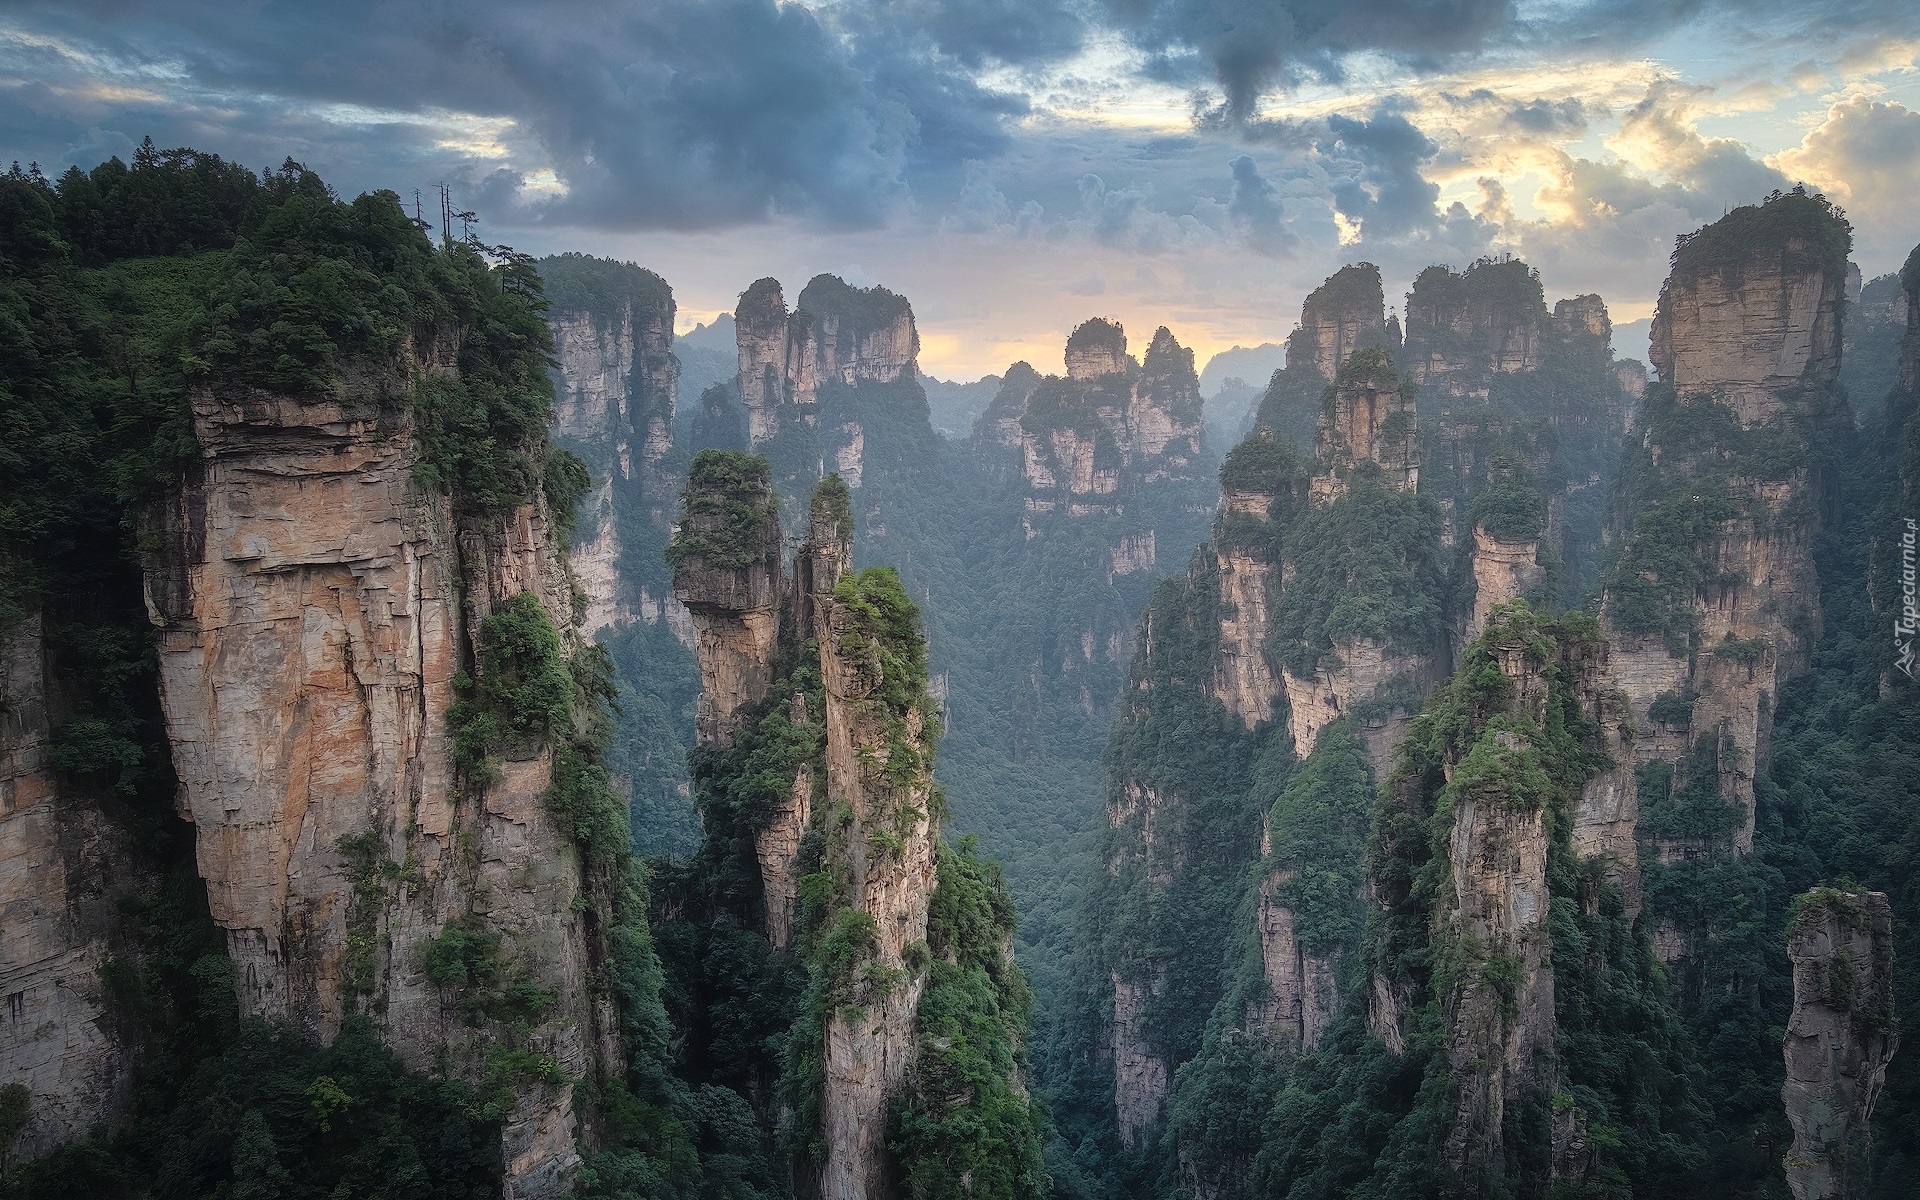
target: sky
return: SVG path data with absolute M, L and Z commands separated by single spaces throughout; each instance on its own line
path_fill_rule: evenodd
M 1866 278 L 1896 269 L 1920 234 L 1920 4 L 1902 0 L 909 0 L 409 0 L 0 0 L 0 156 L 58 171 L 130 154 L 144 135 L 264 168 L 294 157 L 345 195 L 383 187 L 407 197 L 446 182 L 488 239 L 538 254 L 574 250 L 640 262 L 674 285 L 682 332 L 727 310 L 755 278 L 776 276 L 792 298 L 816 272 L 895 289 L 913 301 L 929 374 L 972 379 L 1020 359 L 1057 373 L 1066 332 L 1091 315 L 1119 319 L 1140 348 L 1162 323 L 1198 355 L 1285 339 L 1308 291 L 1344 262 L 1378 263 L 1396 307 L 1420 268 L 1512 253 L 1538 267 L 1549 299 L 1598 291 L 1620 324 L 1650 317 L 1675 236 L 1797 182 L 1823 192 L 1848 212 Z

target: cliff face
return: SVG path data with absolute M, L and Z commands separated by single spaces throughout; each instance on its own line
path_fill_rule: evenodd
M 99 802 L 62 781 L 48 754 L 57 695 L 51 684 L 40 616 L 29 615 L 0 646 L 0 930 L 0 992 L 8 1002 L 0 1023 L 0 1079 L 26 1086 L 29 1093 L 26 1122 L 10 1144 L 0 1145 L 0 1161 L 25 1162 L 87 1135 L 91 1128 L 115 1126 L 131 1101 L 131 1051 L 110 1016 L 102 970 L 119 949 L 114 942 L 123 907 L 150 882 L 135 876 L 121 830 L 108 819 Z
M 1527 786 L 1526 746 L 1521 734 L 1490 730 L 1463 761 L 1448 765 L 1448 784 L 1454 794 L 1452 830 L 1447 849 L 1452 888 L 1442 920 L 1469 966 L 1443 999 L 1448 1023 L 1448 1059 L 1458 1087 L 1446 1153 L 1455 1171 L 1504 1170 L 1505 1110 L 1526 1090 L 1552 1078 L 1556 1029 L 1548 915 L 1549 797 Z M 1484 642 L 1512 687 L 1511 705 L 1536 726 L 1544 723 L 1547 698 L 1545 666 L 1519 633 L 1496 625 Z
M 1403 385 L 1384 352 L 1368 350 L 1344 363 L 1323 409 L 1316 444 L 1317 469 L 1311 493 L 1316 504 L 1329 503 L 1347 494 L 1349 478 L 1363 462 L 1378 467 L 1388 487 L 1405 492 L 1417 491 L 1420 457 L 1414 389 Z
M 723 747 L 731 744 L 741 712 L 765 698 L 773 680 L 781 613 L 781 539 L 777 505 L 768 475 L 740 478 L 722 468 L 719 455 L 705 461 L 716 464 L 710 472 L 699 467 L 699 456 L 685 492 L 686 508 L 675 543 L 674 597 L 689 611 L 696 633 L 695 647 L 703 688 L 696 715 L 697 744 Z
M 1735 213 L 1681 240 L 1655 316 L 1654 357 L 1663 387 L 1648 395 L 1645 446 L 1633 470 L 1627 547 L 1607 586 L 1605 618 L 1618 637 L 1612 666 L 1638 729 L 1666 735 L 1636 741 L 1635 759 L 1671 765 L 1674 794 L 1705 779 L 1729 810 L 1727 838 L 1737 854 L 1752 850 L 1754 827 L 1753 779 L 1767 761 L 1772 706 L 1783 684 L 1805 669 L 1822 624 L 1813 552 L 1825 486 L 1812 469 L 1812 440 L 1850 420 L 1834 386 L 1839 364 L 1839 301 L 1845 286 L 1845 229 L 1817 199 L 1794 193 Z M 1705 852 L 1699 840 L 1642 829 L 1666 860 Z M 1642 815 L 1665 796 L 1637 799 Z
M 1212 547 L 1218 567 L 1221 591 L 1220 647 L 1214 666 L 1214 697 L 1248 731 L 1273 717 L 1282 693 L 1266 647 L 1272 631 L 1270 596 L 1277 585 L 1271 539 L 1231 539 L 1216 536 Z M 1266 523 L 1275 500 L 1273 492 L 1228 486 L 1223 492 L 1222 513 Z
M 760 932 L 804 975 L 805 993 L 777 1029 L 798 1042 L 770 1120 L 796 1120 L 802 1153 L 792 1163 L 803 1192 L 830 1200 L 879 1200 L 904 1194 L 917 1167 L 914 1151 L 890 1123 L 905 1106 L 932 1102 L 941 1121 L 985 1096 L 972 1080 L 960 1095 L 918 1071 L 924 1055 L 956 1053 L 951 1036 L 930 1039 L 921 1003 L 925 989 L 942 986 L 929 941 L 966 954 L 950 927 L 934 937 L 929 914 L 946 877 L 939 840 L 940 803 L 933 784 L 933 747 L 938 731 L 916 610 L 889 568 L 851 572 L 852 497 L 845 481 L 831 475 L 816 487 L 790 575 L 780 573 L 780 539 L 768 461 L 756 455 L 707 451 L 694 458 L 686 492 L 687 508 L 674 548 L 677 586 L 701 630 L 703 703 L 702 745 L 713 748 L 702 787 L 733 788 L 731 804 L 711 808 L 704 857 L 720 873 L 748 834 L 762 898 Z M 747 634 L 747 613 L 774 633 L 764 642 Z M 747 808 L 738 799 L 743 792 L 766 797 Z M 1019 1087 L 1002 1077 L 995 1094 Z M 783 690 L 770 692 L 776 670 Z
M 827 1147 L 820 1190 L 825 1200 L 863 1200 L 890 1194 L 886 1157 L 889 1106 L 905 1085 L 914 1062 L 916 1020 L 924 976 L 909 966 L 911 945 L 926 946 L 929 901 L 934 888 L 937 827 L 933 818 L 930 737 L 918 708 L 894 713 L 877 694 L 884 673 L 858 616 L 831 599 L 825 608 L 821 662 L 826 698 L 828 796 L 842 813 L 847 893 L 855 909 L 869 917 L 876 935 L 860 968 L 870 978 L 882 973 L 898 981 L 887 987 L 873 986 L 860 1014 L 837 1008 L 827 1022 L 822 1127 Z
M 1751 241 L 1745 253 L 1720 262 L 1712 246 L 1682 247 L 1674 274 L 1665 285 L 1652 329 L 1652 359 L 1659 376 L 1684 398 L 1696 394 L 1710 394 L 1733 409 L 1745 426 L 1754 426 L 1792 408 L 1797 394 L 1826 391 L 1837 381 L 1840 366 L 1841 317 L 1846 285 L 1845 266 L 1822 261 L 1811 239 L 1790 233 L 1786 237 Z
M 1380 347 L 1397 354 L 1400 344 L 1399 326 L 1387 320 L 1380 272 L 1372 263 L 1345 265 L 1306 297 L 1297 326 L 1287 339 L 1286 366 L 1270 380 L 1256 418 L 1256 427 L 1269 429 L 1304 451 L 1312 448 L 1324 390 L 1336 378 L 1342 365 L 1358 350 Z
M 1436 396 L 1486 398 L 1493 376 L 1534 370 L 1540 365 L 1547 315 L 1538 277 L 1518 260 L 1483 259 L 1458 275 L 1444 267 L 1429 267 L 1417 277 L 1406 303 L 1405 343 L 1401 358 L 1412 378 Z
M 749 443 L 756 448 L 790 427 L 814 428 L 819 425 L 821 387 L 830 384 L 891 383 L 914 379 L 919 345 L 910 306 L 904 298 L 882 288 L 857 289 L 830 275 L 820 275 L 803 288 L 793 312 L 787 311 L 780 283 L 770 278 L 757 281 L 741 296 L 734 315 L 739 366 L 738 387 L 747 414 Z M 860 427 L 838 429 L 833 452 L 854 487 L 861 467 Z
M 1892 983 L 1893 914 L 1885 894 L 1818 889 L 1800 898 L 1786 948 L 1793 965 L 1794 1003 L 1785 1038 L 1786 1081 L 1781 1092 L 1795 1140 L 1783 1163 L 1794 1200 L 1837 1200 L 1865 1194 L 1864 1164 L 1870 1162 L 1870 1119 L 1899 1040 L 1895 1030 Z
M 619 1059 L 610 1002 L 590 987 L 588 963 L 603 952 L 587 911 L 575 911 L 585 884 L 571 839 L 546 812 L 552 753 L 546 749 L 509 760 L 489 787 L 456 779 L 448 711 L 481 621 L 511 598 L 530 593 L 555 627 L 569 627 L 568 580 L 538 504 L 496 521 L 456 520 L 447 500 L 415 486 L 411 427 L 382 418 L 382 404 L 406 379 L 362 379 L 346 398 L 307 402 L 265 392 L 198 390 L 191 399 L 202 459 L 161 517 L 165 547 L 148 563 L 148 604 L 159 638 L 161 693 L 180 783 L 179 810 L 195 827 L 199 867 L 215 922 L 227 931 L 241 1013 L 286 1018 L 314 1039 L 329 1039 L 351 1011 L 369 1012 L 408 1066 L 425 1070 L 441 1060 L 477 1077 L 490 1033 L 470 1026 L 421 966 L 429 942 L 452 922 L 475 918 L 500 936 L 503 955 L 556 997 L 528 1036 L 570 1078 L 590 1078 Z M 510 1196 L 561 1195 L 576 1160 L 572 1085 L 522 1084 L 502 1136 Z M 419 355 L 407 371 L 449 374 L 456 354 L 444 339 Z
M 1387 344 L 1383 286 L 1378 268 L 1368 262 L 1344 266 L 1307 297 L 1303 304 L 1299 324 L 1287 343 L 1287 366 L 1308 366 L 1329 383 L 1356 350 Z
M 1034 391 L 1043 379 L 1032 366 L 1023 361 L 1010 366 L 1003 377 L 999 391 L 975 423 L 972 432 L 972 445 L 976 458 L 995 478 L 1005 481 L 1019 476 L 1023 441 L 1020 420 Z
M 1403 384 L 1383 349 L 1360 350 L 1344 364 L 1323 405 L 1309 495 L 1313 507 L 1323 509 L 1347 500 L 1357 473 L 1373 474 L 1388 491 L 1411 494 L 1418 489 L 1421 449 L 1413 386 Z M 1319 732 L 1363 703 L 1387 694 L 1396 684 L 1418 694 L 1433 684 L 1435 648 L 1390 645 L 1373 636 L 1355 635 L 1335 638 L 1331 658 L 1323 657 L 1309 669 L 1285 668 L 1282 673 L 1296 753 L 1310 755 Z M 1383 776 L 1403 717 L 1382 717 L 1368 723 L 1367 738 Z M 1289 570 L 1283 566 L 1282 591 L 1292 584 Z
M 619 570 L 625 554 L 646 561 L 651 547 L 664 544 L 679 483 L 671 464 L 673 421 L 680 365 L 673 352 L 674 302 L 670 287 L 654 273 L 631 265 L 565 255 L 541 261 L 552 304 L 548 321 L 554 340 L 554 436 L 582 459 L 599 486 L 581 506 L 571 559 L 574 582 L 588 597 L 581 631 L 586 637 L 633 620 L 667 620 L 676 631 L 686 630 L 686 616 L 667 598 L 659 572 L 624 579 Z M 648 545 L 627 545 L 638 534 Z
M 1166 328 L 1157 329 L 1143 366 L 1127 355 L 1125 332 L 1115 323 L 1096 318 L 1076 328 L 1066 347 L 1067 378 L 1049 377 L 1031 388 L 1018 422 L 1029 526 L 1049 514 L 1077 517 L 1123 515 L 1126 495 L 1141 485 L 1190 482 L 1199 476 L 1203 423 L 1192 352 L 1181 347 Z M 1010 411 L 999 422 L 1012 426 Z

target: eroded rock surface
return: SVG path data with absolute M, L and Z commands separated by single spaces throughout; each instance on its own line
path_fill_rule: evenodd
M 227 932 L 241 1013 L 287 1019 L 315 1040 L 332 1038 L 349 1012 L 366 1011 L 410 1068 L 445 1067 L 477 1079 L 495 1032 L 471 1026 L 421 967 L 424 947 L 452 921 L 474 918 L 501 935 L 502 955 L 556 999 L 527 1038 L 571 1079 L 590 1078 L 620 1061 L 611 1004 L 589 979 L 598 934 L 574 903 L 584 886 L 572 840 L 547 814 L 548 752 L 508 761 L 489 787 L 455 778 L 448 716 L 455 680 L 483 618 L 508 598 L 531 592 L 559 629 L 570 627 L 569 581 L 537 503 L 496 522 L 457 523 L 447 501 L 416 486 L 410 427 L 393 423 L 382 389 L 406 386 L 404 376 L 364 380 L 343 398 L 309 402 L 255 390 L 198 390 L 191 398 L 202 459 L 161 517 L 164 547 L 148 561 L 148 606 L 158 633 L 162 700 L 180 783 L 180 812 L 195 825 L 198 863 L 214 921 Z M 502 1133 L 509 1196 L 562 1194 L 577 1158 L 571 1085 L 523 1084 Z M 454 357 L 437 346 L 405 370 L 449 370 Z
M 1843 1200 L 1865 1194 L 1871 1115 L 1899 1040 L 1895 1031 L 1892 979 L 1893 917 L 1885 894 L 1822 888 L 1803 896 L 1789 932 L 1787 952 L 1793 965 L 1794 1003 L 1783 1044 L 1787 1078 L 1781 1094 L 1795 1139 L 1783 1163 L 1794 1200 Z
M 131 1102 L 132 1052 L 116 1034 L 101 971 L 116 954 L 114 939 L 123 904 L 151 882 L 134 875 L 122 832 L 94 797 L 63 783 L 49 758 L 49 740 L 58 696 L 50 678 L 41 617 L 33 612 L 0 640 L 0 998 L 0 1084 L 22 1084 L 29 1092 L 27 1120 L 10 1145 L 0 1145 L 0 1161 L 25 1162 L 87 1135 L 90 1128 L 115 1126 Z

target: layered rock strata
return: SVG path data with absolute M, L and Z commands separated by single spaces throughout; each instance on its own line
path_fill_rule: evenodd
M 369 379 L 343 397 L 308 400 L 250 390 L 198 389 L 190 399 L 202 458 L 164 510 L 147 580 L 149 612 L 158 632 L 161 696 L 180 786 L 180 812 L 195 828 L 198 861 L 214 921 L 227 932 L 241 1013 L 287 1019 L 313 1039 L 330 1039 L 350 1012 L 368 1012 L 410 1068 L 446 1066 L 477 1077 L 495 1031 L 471 1027 L 421 967 L 424 949 L 452 921 L 475 918 L 501 937 L 502 956 L 555 999 L 527 1038 L 570 1079 L 593 1078 L 620 1060 L 611 1003 L 589 977 L 604 950 L 572 839 L 546 811 L 551 751 L 515 754 L 488 785 L 455 777 L 448 712 L 482 621 L 511 598 L 530 593 L 556 628 L 570 627 L 569 581 L 538 502 L 491 521 L 457 519 L 447 498 L 417 487 L 411 427 L 390 417 L 409 372 L 452 372 L 457 356 L 442 338 L 390 377 Z M 559 1196 L 577 1160 L 572 1084 L 522 1084 L 502 1134 L 509 1196 Z
M 1845 258 L 1820 249 L 1822 239 L 1845 238 L 1844 228 L 1813 198 L 1795 194 L 1743 209 L 1679 242 L 1674 271 L 1663 286 L 1654 325 L 1653 358 L 1675 408 L 1645 434 L 1650 465 L 1670 491 L 1717 487 L 1738 501 L 1688 550 L 1700 582 L 1676 602 L 1690 630 L 1690 644 L 1635 629 L 1622 629 L 1618 600 L 1610 595 L 1603 616 L 1618 633 L 1613 669 L 1638 729 L 1666 735 L 1637 740 L 1637 761 L 1683 762 L 1687 772 L 1712 772 L 1722 799 L 1734 810 L 1730 842 L 1736 854 L 1751 851 L 1754 833 L 1754 779 L 1767 760 L 1772 707 L 1782 685 L 1806 668 L 1821 627 L 1819 587 L 1813 556 L 1823 484 L 1810 466 L 1738 459 L 1731 445 L 1703 451 L 1687 442 L 1690 410 L 1721 404 L 1749 436 L 1794 445 L 1847 418 L 1837 391 Z M 1664 843 L 1658 853 L 1670 860 L 1704 852 L 1706 847 Z M 1691 706 L 1690 718 L 1669 715 L 1684 703 Z M 1658 581 L 1658 572 L 1642 568 L 1639 579 Z M 1791 230 L 1759 229 L 1774 222 Z
M 1193 480 L 1203 452 L 1202 408 L 1191 350 L 1183 349 L 1165 327 L 1157 330 L 1142 365 L 1129 356 L 1124 331 L 1113 322 L 1095 318 L 1076 328 L 1066 347 L 1067 378 L 1049 377 L 1027 389 L 1024 407 L 1017 419 L 1029 522 L 1050 513 L 1074 517 L 1119 515 L 1125 511 L 1125 498 L 1135 487 Z M 1010 435 L 1014 420 L 1010 402 L 983 431 L 993 437 L 1003 427 Z M 1009 387 L 1026 385 L 1009 371 Z
M 734 316 L 739 367 L 738 391 L 747 414 L 749 443 L 756 448 L 777 436 L 784 427 L 817 427 L 821 386 L 830 384 L 891 383 L 915 378 L 919 340 L 907 299 L 882 288 L 855 289 L 832 275 L 819 275 L 801 291 L 795 309 L 789 313 L 779 281 L 761 278 L 741 294 Z M 836 455 L 852 455 L 843 465 L 859 470 L 859 449 L 853 449 L 861 435 L 858 426 L 842 432 Z
M 1405 342 L 1401 357 L 1411 377 L 1433 394 L 1485 399 L 1493 376 L 1536 370 L 1541 362 L 1547 315 L 1538 276 L 1519 260 L 1482 259 L 1460 274 L 1439 266 L 1426 268 L 1417 278 L 1406 302 Z M 1584 320 L 1588 315 L 1578 303 L 1566 315 L 1569 320 Z
M 687 609 L 695 630 L 695 650 L 703 687 L 696 714 L 696 739 L 699 746 L 730 746 L 741 712 L 765 698 L 773 682 L 781 613 L 781 537 L 777 506 L 769 474 L 741 482 L 719 469 L 724 457 L 712 451 L 695 458 L 686 493 L 687 508 L 677 535 L 674 598 Z
M 1793 966 L 1794 1002 L 1784 1041 L 1786 1079 L 1781 1096 L 1795 1137 L 1783 1163 L 1794 1200 L 1841 1200 L 1866 1194 L 1863 1168 L 1870 1162 L 1870 1120 L 1898 1042 L 1893 1010 L 1893 916 L 1885 894 L 1822 888 L 1803 896 L 1789 933 L 1787 951 Z

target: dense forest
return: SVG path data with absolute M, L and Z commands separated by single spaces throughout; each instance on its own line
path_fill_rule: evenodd
M 1134 353 L 1116 321 L 1087 320 L 1064 346 L 1065 375 L 1012 364 L 966 439 L 935 432 L 908 298 L 818 275 L 788 305 L 775 279 L 740 294 L 736 371 L 677 357 L 672 287 L 644 267 L 569 254 L 538 259 L 414 219 L 390 191 L 343 200 L 295 161 L 265 172 L 147 142 L 129 163 L 0 178 L 0 737 L 5 743 L 9 1016 L 0 1089 L 0 1196 L 1165 1197 L 1903 1197 L 1920 1143 L 1920 1075 L 1896 1034 L 1914 1005 L 1920 718 L 1895 642 L 1920 487 L 1920 248 L 1897 275 L 1849 283 L 1850 226 L 1828 200 L 1797 188 L 1678 235 L 1645 366 L 1616 356 L 1600 296 L 1548 301 L 1541 274 L 1510 256 L 1424 270 L 1391 316 L 1378 267 L 1352 264 L 1311 295 L 1244 440 L 1211 447 L 1192 354 L 1165 328 Z

